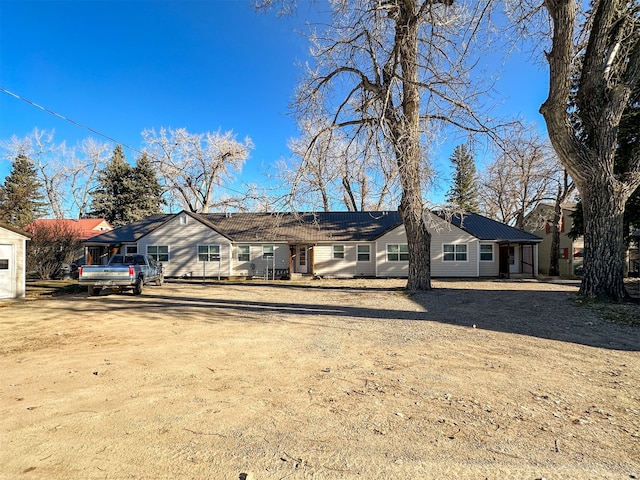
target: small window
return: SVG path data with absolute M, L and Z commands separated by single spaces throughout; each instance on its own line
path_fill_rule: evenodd
M 248 245 L 239 245 L 237 248 L 237 260 L 240 262 L 245 262 L 250 261 L 250 246 Z
M 370 260 L 370 245 L 357 245 L 357 261 L 362 262 L 369 262 Z
M 345 249 L 344 245 L 333 245 L 333 259 L 344 259 L 345 257 Z
M 169 262 L 169 246 L 163 245 L 148 245 L 147 248 L 147 255 L 148 255 L 158 262 Z
M 443 261 L 467 261 L 467 244 L 443 244 Z
M 264 259 L 269 258 L 273 258 L 274 256 L 274 246 L 272 245 L 263 245 L 262 250 L 262 258 Z
M 0 270 L 8 270 L 9 268 L 9 260 L 7 259 L 0 259 Z
M 480 260 L 483 261 L 493 261 L 493 245 L 491 244 L 481 244 L 480 247 Z
M 387 247 L 387 261 L 409 261 L 408 245 L 406 244 L 388 244 Z
M 182 225 L 187 225 L 188 221 L 188 216 L 183 214 L 183 215 L 180 216 L 180 221 L 178 222 Z
M 198 245 L 198 262 L 220 262 L 220 245 Z
M 137 245 L 127 245 L 125 248 L 125 254 L 137 254 Z

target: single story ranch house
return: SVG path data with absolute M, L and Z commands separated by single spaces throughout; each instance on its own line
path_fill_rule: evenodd
M 405 230 L 399 213 L 395 211 L 363 212 L 269 213 L 194 213 L 184 211 L 174 214 L 157 214 L 91 238 L 84 243 L 89 264 L 103 264 L 115 253 L 146 253 L 162 263 L 167 277 L 207 277 L 228 278 L 241 277 L 290 278 L 297 275 L 311 275 L 325 277 L 406 277 L 408 270 L 408 251 Z M 537 246 L 542 238 L 477 214 L 456 215 L 450 218 L 426 210 L 425 220 L 431 233 L 431 272 L 433 277 L 507 277 L 511 275 L 536 276 L 538 271 Z

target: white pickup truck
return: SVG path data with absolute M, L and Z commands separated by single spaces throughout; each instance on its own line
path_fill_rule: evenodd
M 107 265 L 86 265 L 79 267 L 78 273 L 79 277 L 78 281 L 80 285 L 86 285 L 90 296 L 99 295 L 102 290 L 107 288 L 115 291 L 132 290 L 134 295 L 142 294 L 143 286 L 153 282 L 160 287 L 163 283 L 164 279 L 161 263 L 157 263 L 153 258 L 140 254 L 117 254 L 112 256 Z

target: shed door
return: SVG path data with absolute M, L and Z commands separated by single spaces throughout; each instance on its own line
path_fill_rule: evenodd
M 0 298 L 10 298 L 14 297 L 14 277 L 13 273 L 14 267 L 14 245 L 0 245 Z

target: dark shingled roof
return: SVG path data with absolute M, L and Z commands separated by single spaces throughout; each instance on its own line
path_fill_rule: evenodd
M 330 241 L 371 241 L 403 223 L 398 212 L 390 211 L 388 212 L 328 212 L 306 213 L 215 213 L 199 214 L 184 212 L 235 242 L 307 242 Z M 154 215 L 91 238 L 87 243 L 106 244 L 117 244 L 137 241 L 176 216 L 178 214 L 161 214 Z
M 266 242 L 293 242 L 306 243 L 328 241 L 372 241 L 402 224 L 402 219 L 397 211 L 384 211 L 382 212 L 328 212 L 306 213 L 214 213 L 199 214 L 183 212 L 237 243 Z M 540 242 L 541 238 L 532 234 L 501 223 L 478 214 L 466 213 L 462 218 L 456 214 L 449 220 L 456 226 L 482 240 L 528 243 Z M 135 242 L 180 214 L 156 214 L 89 239 L 85 244 L 118 244 Z M 435 213 L 443 218 L 447 218 L 441 213 Z
M 455 214 L 450 219 L 441 213 L 437 213 L 440 217 L 449 219 L 453 225 L 467 232 L 481 240 L 490 240 L 500 242 L 533 243 L 541 242 L 542 238 L 530 233 L 491 219 L 475 213 Z
M 177 214 L 155 214 L 140 220 L 114 229 L 91 238 L 84 244 L 119 244 L 127 242 L 134 242 L 151 232 L 172 218 Z

